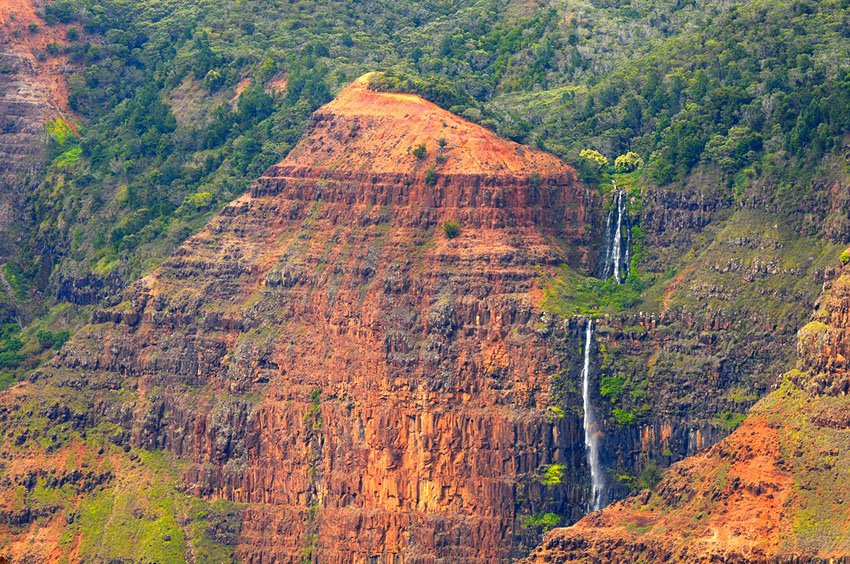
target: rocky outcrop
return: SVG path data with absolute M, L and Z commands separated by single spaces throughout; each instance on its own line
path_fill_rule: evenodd
M 756 405 L 743 425 L 728 437 L 706 451 L 670 467 L 659 485 L 589 516 L 570 528 L 552 531 L 530 557 L 529 562 L 607 561 L 744 562 L 826 562 L 850 558 L 850 539 L 846 526 L 850 514 L 845 502 L 848 494 L 850 439 L 847 435 L 850 407 L 845 388 L 849 375 L 844 359 L 850 331 L 850 271 L 846 267 L 827 283 L 812 322 L 799 332 L 799 368 L 787 373 L 781 386 Z
M 591 249 L 599 235 L 599 195 L 578 182 L 573 170 L 548 155 L 503 140 L 415 96 L 369 92 L 366 77 L 316 113 L 306 139 L 153 273 L 129 288 L 120 306 L 95 312 L 93 324 L 80 331 L 48 367 L 34 374 L 22 393 L 47 385 L 78 398 L 67 420 L 115 425 L 109 440 L 128 449 L 166 449 L 185 462 L 181 489 L 196 496 L 244 503 L 236 557 L 245 562 L 343 561 L 430 562 L 435 560 L 489 562 L 513 558 L 537 538 L 523 526 L 523 517 L 550 511 L 579 518 L 587 495 L 581 425 L 575 414 L 552 414 L 553 377 L 572 370 L 571 337 L 563 324 L 540 311 L 542 275 L 564 261 L 583 269 L 595 262 Z M 554 462 L 580 478 L 546 485 L 540 476 Z

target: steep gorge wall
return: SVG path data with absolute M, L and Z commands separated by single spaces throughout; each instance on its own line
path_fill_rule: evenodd
M 730 433 L 753 404 L 776 386 L 782 374 L 793 361 L 797 330 L 805 324 L 822 283 L 835 274 L 834 260 L 840 249 L 818 237 L 800 234 L 805 213 L 783 217 L 762 204 L 750 202 L 736 203 L 722 178 L 708 170 L 697 170 L 682 186 L 654 187 L 634 192 L 630 204 L 635 222 L 641 229 L 639 274 L 661 280 L 643 294 L 643 303 L 621 314 L 605 316 L 597 321 L 594 355 L 593 402 L 604 419 L 601 440 L 602 459 L 616 498 L 626 495 L 636 479 L 712 445 Z M 572 331 L 579 332 L 584 318 L 571 319 Z M 610 391 L 606 397 L 599 393 L 601 386 Z
M 588 496 L 580 415 L 551 416 L 553 376 L 567 374 L 575 362 L 572 345 L 551 347 L 551 339 L 571 340 L 564 325 L 541 311 L 541 274 L 566 261 L 579 268 L 592 264 L 600 204 L 597 193 L 578 182 L 573 171 L 553 158 L 504 141 L 416 97 L 369 93 L 361 80 L 316 115 L 311 131 L 298 147 L 154 272 L 128 289 L 121 305 L 103 310 L 20 392 L 36 394 L 48 387 L 75 395 L 76 407 L 61 418 L 80 422 L 82 429 L 108 422 L 115 426 L 110 441 L 128 448 L 165 449 L 185 460 L 184 492 L 244 504 L 237 557 L 244 562 L 361 561 L 378 557 L 387 562 L 504 560 L 527 550 L 537 537 L 523 525 L 523 518 L 550 510 L 578 519 Z M 564 464 L 570 477 L 558 485 L 543 485 L 542 474 L 551 463 Z M 449 239 L 440 227 L 445 220 L 458 220 L 462 231 Z M 429 145 L 429 157 L 420 160 L 408 152 L 420 141 Z
M 46 58 L 44 49 L 49 42 L 64 42 L 64 26 L 47 27 L 37 15 L 35 3 L 30 0 L 0 0 L 0 267 L 16 253 L 30 226 L 25 204 L 28 193 L 40 181 L 39 176 L 45 164 L 47 136 L 45 129 L 47 122 L 67 113 L 67 93 L 63 72 L 67 57 Z M 7 296 L 14 310 L 14 296 Z M 8 293 L 4 288 L 0 288 L 0 302 L 3 294 Z
M 838 562 L 850 557 L 849 510 L 845 503 L 850 475 L 850 429 L 847 356 L 850 352 L 850 272 L 846 266 L 834 266 L 828 270 L 812 321 L 798 331 L 798 366 L 784 375 L 776 389 L 755 405 L 742 425 L 723 441 L 667 469 L 659 485 L 586 517 L 573 527 L 553 530 L 527 561 L 534 562 L 610 561 L 737 562 Z

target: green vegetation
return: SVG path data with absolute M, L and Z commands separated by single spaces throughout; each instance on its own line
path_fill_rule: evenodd
M 613 402 L 617 402 L 622 395 L 625 383 L 624 383 L 623 378 L 616 376 L 603 376 L 600 380 L 600 394 Z
M 43 316 L 22 328 L 17 319 L 4 318 L 0 310 L 0 391 L 16 383 L 40 363 L 50 358 L 69 340 L 71 335 L 85 320 L 81 310 L 64 304 L 54 307 Z
M 416 94 L 442 107 L 461 113 L 466 108 L 478 108 L 478 102 L 467 92 L 460 87 L 444 77 L 432 76 L 425 79 L 403 71 L 389 70 L 389 71 L 375 74 L 371 79 L 369 85 L 370 89 L 381 92 L 400 92 Z M 445 139 L 442 139 L 442 144 L 438 143 L 441 148 L 445 146 Z
M 609 160 L 598 151 L 591 149 L 584 149 L 580 151 L 579 156 L 583 161 L 587 161 L 588 165 L 598 170 L 601 170 L 608 166 Z
M 51 140 L 59 146 L 63 146 L 76 137 L 70 124 L 61 118 L 56 118 L 56 119 L 47 123 L 45 128 Z
M 540 528 L 542 533 L 562 525 L 563 519 L 559 514 L 549 512 L 532 515 L 527 515 L 522 517 L 522 526 L 526 528 Z
M 633 275 L 626 279 L 625 283 L 619 285 L 613 278 L 603 281 L 593 277 L 581 275 L 567 266 L 561 266 L 558 276 L 547 286 L 544 307 L 549 311 L 566 317 L 574 315 L 589 315 L 594 316 L 606 313 L 615 313 L 635 306 L 640 303 L 644 284 L 640 277 Z
M 419 160 L 423 160 L 427 153 L 427 148 L 424 143 L 418 145 L 412 149 L 412 154 Z
M 620 409 L 621 408 L 612 408 L 612 414 L 614 418 L 618 425 L 623 426 L 627 426 L 633 423 L 636 417 L 634 413 Z
M 226 520 L 239 509 L 236 505 L 223 501 L 208 502 L 176 491 L 175 486 L 179 479 L 178 472 L 180 466 L 172 456 L 162 453 L 139 451 L 140 463 L 127 462 L 128 467 L 123 469 L 114 482 L 97 493 L 86 498 L 77 510 L 77 517 L 68 528 L 69 534 L 79 533 L 83 536 L 79 552 L 87 559 L 107 559 L 122 558 L 135 561 L 166 562 L 182 561 L 190 541 L 197 560 L 201 561 L 234 562 L 233 549 L 211 539 L 210 528 Z M 191 537 L 187 538 L 180 523 L 184 515 L 191 516 L 190 527 Z
M 425 175 L 424 180 L 427 186 L 435 186 L 437 182 L 438 177 L 436 171 L 434 167 L 430 167 L 425 171 Z
M 322 390 L 319 388 L 315 388 L 310 395 L 310 401 L 303 417 L 305 425 L 308 425 L 311 431 L 318 431 L 322 429 L 323 425 L 321 406 L 321 400 Z
M 68 25 L 70 45 L 55 47 L 81 70 L 70 83 L 70 104 L 82 121 L 79 126 L 59 120 L 47 124 L 54 164 L 30 196 L 26 243 L 15 260 L 24 294 L 38 306 L 48 307 L 59 294 L 61 281 L 94 275 L 108 294 L 153 266 L 202 225 L 217 208 L 239 194 L 266 166 L 282 158 L 299 138 L 313 109 L 331 98 L 330 94 L 367 70 L 385 70 L 372 78 L 373 89 L 416 92 L 505 136 L 551 151 L 582 167 L 581 151 L 591 146 L 605 164 L 587 177 L 610 174 L 606 156 L 640 154 L 647 160 L 645 184 L 670 181 L 699 166 L 717 167 L 738 187 L 760 178 L 777 187 L 776 206 L 789 212 L 806 199 L 806 190 L 784 189 L 779 181 L 801 177 L 847 127 L 847 74 L 829 61 L 846 59 L 844 5 L 837 0 L 730 4 L 724 2 L 619 4 L 606 2 L 513 9 L 493 0 L 388 4 L 298 1 L 284 18 L 274 6 L 254 0 L 228 5 L 167 0 L 56 0 L 42 9 L 46 23 Z M 600 309 L 619 299 L 606 290 L 590 289 Z
M 48 171 L 30 191 L 21 220 L 21 249 L 3 269 L 14 296 L 32 316 L 4 315 L 0 329 L 0 390 L 14 383 L 60 348 L 92 308 L 70 307 L 72 282 L 93 277 L 99 300 L 156 265 L 271 164 L 283 158 L 302 134 L 312 111 L 360 73 L 378 68 L 370 88 L 416 93 L 506 136 L 551 152 L 576 165 L 585 181 L 603 184 L 604 203 L 610 207 L 609 175 L 628 190 L 631 218 L 639 218 L 643 199 L 666 185 L 671 199 L 697 192 L 706 196 L 708 224 L 682 230 L 667 247 L 647 249 L 643 226 L 633 226 L 632 273 L 624 284 L 597 280 L 564 266 L 548 283 L 545 309 L 563 316 L 666 311 L 702 323 L 741 312 L 732 326 L 695 332 L 677 321 L 654 329 L 663 338 L 679 339 L 682 345 L 653 356 L 602 349 L 600 389 L 609 422 L 632 426 L 652 411 L 650 398 L 671 398 L 670 412 L 690 413 L 701 398 L 675 395 L 677 382 L 716 378 L 724 365 L 734 365 L 748 382 L 726 393 L 722 413 L 704 415 L 719 427 L 731 431 L 793 352 L 728 361 L 742 338 L 759 339 L 764 326 L 789 330 L 804 324 L 817 291 L 814 274 L 833 264 L 847 233 L 826 228 L 827 203 L 818 180 L 847 172 L 840 140 L 850 129 L 850 75 L 847 70 L 849 25 L 846 0 L 657 2 L 594 2 L 516 5 L 493 0 L 366 2 L 295 0 L 283 15 L 278 4 L 253 0 L 230 3 L 176 0 L 53 0 L 42 9 L 47 25 L 68 24 L 68 46 L 53 44 L 39 57 L 67 56 L 79 71 L 70 80 L 70 103 L 80 124 L 58 119 L 45 124 L 51 162 Z M 202 530 L 184 532 L 178 525 L 191 510 L 193 527 L 204 528 L 235 509 L 192 505 L 169 488 L 154 489 L 142 500 L 141 484 L 175 482 L 151 454 L 130 475 L 85 501 L 74 526 L 92 530 L 86 555 L 96 560 L 121 536 L 135 540 L 122 557 L 180 558 L 188 540 L 202 544 Z M 812 498 L 795 523 L 795 533 L 807 540 L 826 534 L 812 526 L 812 515 L 823 521 L 826 504 Z M 651 461 L 622 481 L 636 490 L 657 483 L 659 468 Z M 54 450 L 74 435 L 66 425 L 26 442 Z M 303 423 L 313 432 L 322 429 L 321 389 L 311 395 Z M 428 186 L 438 183 L 436 167 L 446 161 L 445 139 L 437 139 L 436 164 L 423 172 Z M 46 505 L 69 495 L 38 484 L 32 498 Z M 540 479 L 549 486 L 563 483 L 565 467 L 552 463 Z M 561 520 L 556 514 L 529 516 L 529 526 L 546 527 Z M 813 323 L 801 330 L 801 340 L 823 338 L 825 328 Z M 457 220 L 440 226 L 449 240 L 462 232 Z M 427 168 L 428 149 L 423 143 L 410 151 Z M 564 418 L 563 408 L 552 405 L 545 416 L 552 422 Z M 209 561 L 233 559 L 211 543 Z M 144 503 L 143 519 L 127 515 L 128 506 Z M 51 423 L 36 417 L 31 428 L 41 432 Z M 850 250 L 843 250 L 839 261 L 850 263 Z M 640 334 L 640 326 L 623 328 L 624 333 Z M 120 430 L 103 428 L 103 438 Z
M 732 431 L 738 427 L 743 423 L 747 416 L 745 413 L 740 413 L 729 411 L 724 411 L 713 419 L 714 423 L 728 432 Z
M 661 480 L 661 470 L 657 464 L 651 460 L 644 460 L 641 467 L 640 473 L 636 476 L 622 471 L 617 477 L 618 481 L 626 486 L 633 492 L 638 492 L 645 489 L 653 489 Z
M 553 463 L 544 467 L 541 483 L 548 486 L 560 485 L 565 477 L 566 466 L 562 464 Z
M 455 238 L 460 235 L 461 229 L 460 223 L 455 220 L 448 220 L 442 223 L 442 228 L 443 232 L 446 238 L 451 239 Z
M 25 357 L 20 352 L 24 345 L 20 338 L 20 327 L 16 324 L 8 324 L 0 328 L 0 371 L 7 371 L 18 367 Z
M 607 171 L 609 162 L 607 158 L 598 151 L 591 149 L 582 149 L 579 153 L 579 159 L 577 163 L 577 168 L 580 175 L 588 184 L 595 184 L 601 181 L 603 173 Z
M 636 153 L 631 151 L 619 156 L 615 160 L 615 171 L 618 173 L 629 173 L 638 170 L 644 166 L 644 160 Z

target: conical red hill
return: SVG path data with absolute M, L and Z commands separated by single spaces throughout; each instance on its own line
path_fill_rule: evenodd
M 244 562 L 295 562 L 309 555 L 321 561 L 492 562 L 511 558 L 530 542 L 522 518 L 546 511 L 581 512 L 583 488 L 540 482 L 548 464 L 563 464 L 568 474 L 580 475 L 585 465 L 580 419 L 571 412 L 552 418 L 549 408 L 556 401 L 579 401 L 565 382 L 574 363 L 574 345 L 560 321 L 540 311 L 544 280 L 558 263 L 585 264 L 594 219 L 601 217 L 597 192 L 577 182 L 571 169 L 548 155 L 508 142 L 415 96 L 368 92 L 363 78 L 316 114 L 304 139 L 291 153 L 151 274 L 127 290 L 121 306 L 95 314 L 95 322 L 78 333 L 49 366 L 16 392 L 37 402 L 71 394 L 82 424 L 110 421 L 121 446 L 169 451 L 181 459 L 181 489 L 199 497 L 240 502 L 237 557 Z M 440 225 L 449 218 L 460 222 L 460 235 L 449 239 Z M 420 142 L 428 147 L 422 160 L 411 153 Z M 23 416 L 9 399 L 9 421 Z M 444 154 L 437 151 L 439 138 L 447 140 Z

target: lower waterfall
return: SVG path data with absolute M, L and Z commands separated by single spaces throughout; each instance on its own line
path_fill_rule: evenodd
M 589 505 L 589 509 L 595 511 L 601 509 L 605 504 L 605 485 L 603 472 L 599 460 L 599 452 L 598 435 L 599 427 L 592 406 L 590 396 L 590 358 L 592 339 L 592 319 L 588 317 L 585 334 L 584 361 L 582 372 L 582 387 L 584 418 L 583 422 L 588 463 L 590 468 L 592 489 L 592 499 Z

